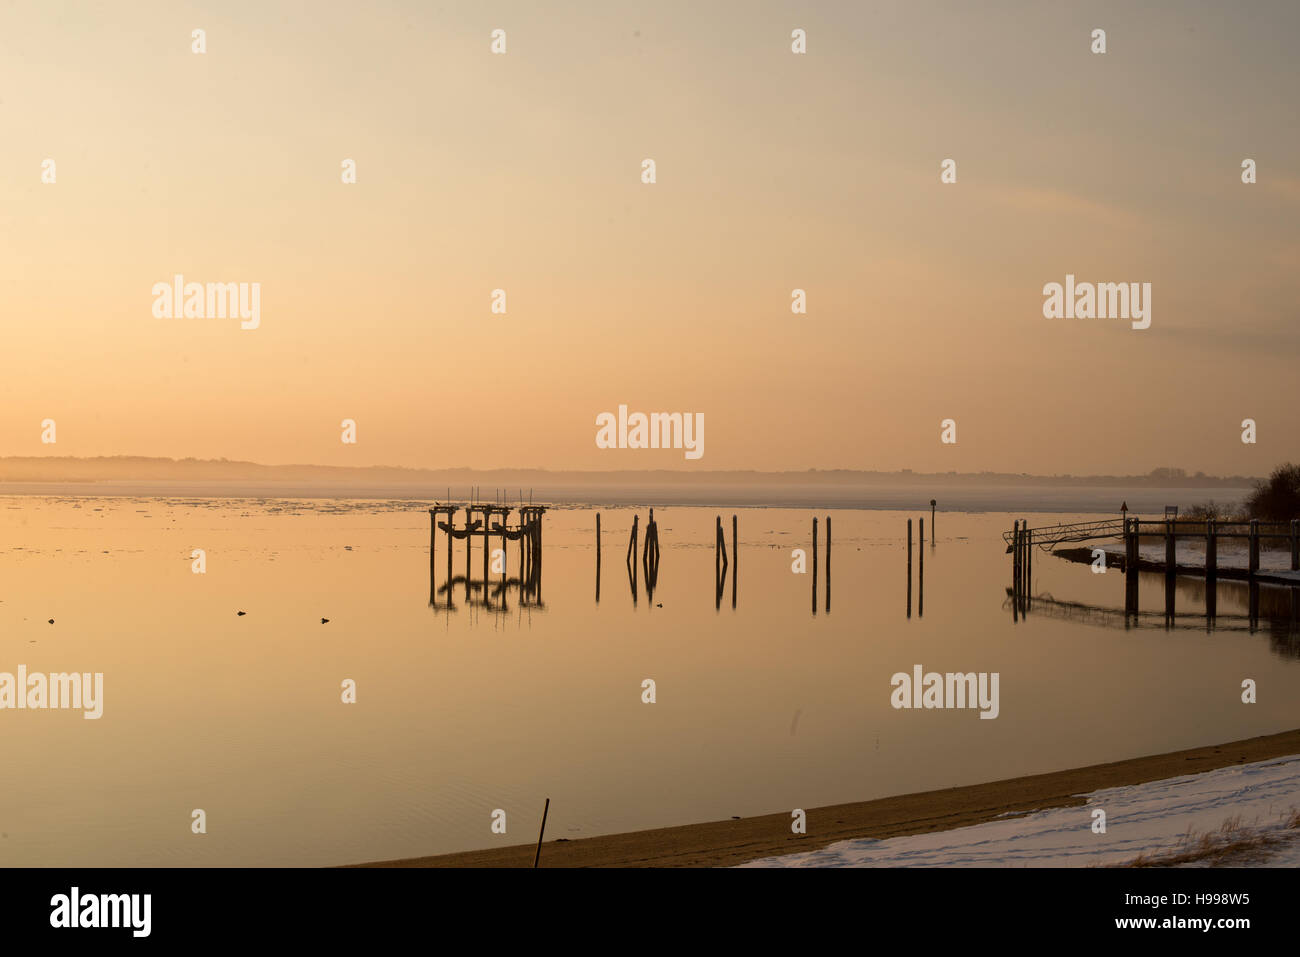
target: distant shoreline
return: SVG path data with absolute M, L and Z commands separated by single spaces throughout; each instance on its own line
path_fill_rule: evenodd
M 562 867 L 708 867 L 731 866 L 762 858 L 815 850 L 839 841 L 860 838 L 882 839 L 958 828 L 1051 807 L 1081 806 L 1090 792 L 1300 754 L 1300 728 L 1268 736 L 1044 774 L 807 810 L 807 835 L 799 836 L 790 833 L 790 811 L 737 820 L 719 821 L 563 841 L 545 840 L 539 866 Z M 536 847 L 534 843 L 441 855 L 350 865 L 356 867 L 532 867 Z
M 782 483 L 650 484 L 631 477 L 621 480 L 606 476 L 606 484 L 569 484 L 554 482 L 507 486 L 502 490 L 485 482 L 477 483 L 479 500 L 494 501 L 503 493 L 507 504 L 527 501 L 554 506 L 617 507 L 629 506 L 735 508 L 794 508 L 928 511 L 931 498 L 937 499 L 937 512 L 1068 512 L 1084 514 L 1118 514 L 1120 504 L 1127 504 L 1132 515 L 1161 515 L 1166 504 L 1187 507 L 1211 500 L 1224 505 L 1238 504 L 1251 490 L 1247 487 L 1136 487 L 1103 485 L 983 484 L 972 482 L 915 484 Z M 448 500 L 462 505 L 469 501 L 471 485 L 317 483 L 308 481 L 186 480 L 136 479 L 77 482 L 0 482 L 0 497 L 95 497 L 366 500 L 406 501 L 426 505 Z

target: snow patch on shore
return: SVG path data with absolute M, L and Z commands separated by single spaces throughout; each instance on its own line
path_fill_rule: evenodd
M 838 842 L 820 850 L 755 860 L 741 867 L 991 867 L 995 866 L 1040 867 L 1083 866 L 1127 863 L 1140 855 L 1155 858 L 1185 850 L 1189 832 L 1199 835 L 1218 831 L 1227 819 L 1239 817 L 1241 826 L 1271 841 L 1254 860 L 1231 861 L 1234 866 L 1300 867 L 1300 830 L 1284 826 L 1300 807 L 1300 754 L 1272 760 L 1089 793 L 1085 805 L 1050 809 L 953 830 L 881 840 L 863 839 Z M 1106 812 L 1107 833 L 1098 835 L 1092 831 L 1094 809 Z
M 1206 550 L 1203 542 L 1179 540 L 1175 544 L 1175 562 L 1179 567 L 1204 569 L 1206 565 Z M 1216 550 L 1216 566 L 1221 569 L 1228 568 L 1245 571 L 1249 565 L 1249 554 L 1246 546 L 1231 545 L 1220 541 Z M 1275 548 L 1261 548 L 1259 567 L 1261 571 L 1286 571 L 1290 569 L 1290 551 L 1280 551 Z M 1161 543 L 1143 543 L 1138 546 L 1139 559 L 1163 565 L 1166 557 L 1165 545 Z M 1107 559 L 1124 559 L 1126 547 L 1122 544 L 1106 544 L 1100 546 L 1107 554 Z

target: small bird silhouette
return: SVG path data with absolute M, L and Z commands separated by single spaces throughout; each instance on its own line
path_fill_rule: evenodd
M 323 618 L 322 616 L 321 620 L 321 624 L 325 624 L 329 622 L 329 618 Z
M 241 610 L 237 612 L 238 617 L 239 616 L 243 616 L 247 613 Z
M 49 619 L 48 622 L 50 625 L 54 624 L 54 619 Z

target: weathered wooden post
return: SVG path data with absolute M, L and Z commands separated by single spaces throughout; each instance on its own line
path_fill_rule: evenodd
M 600 591 L 601 563 L 601 519 L 598 511 L 595 518 L 596 542 L 596 596 L 595 600 L 599 603 Z
M 1260 554 L 1259 541 L 1260 537 L 1259 532 L 1259 520 L 1253 518 L 1250 522 L 1249 533 L 1249 575 L 1253 580 L 1259 569 L 1259 560 Z
M 549 796 L 545 803 L 543 816 L 539 833 L 539 838 L 535 854 L 534 869 L 538 868 L 546 821 L 549 810 Z
M 646 531 L 646 537 L 642 546 L 641 551 L 642 570 L 649 588 L 650 574 L 649 564 L 650 562 L 650 556 L 653 545 L 653 538 L 655 526 L 653 512 L 653 508 L 650 508 Z
M 1292 519 L 1290 523 L 1290 544 L 1291 548 L 1290 569 L 1294 571 L 1300 570 L 1300 520 Z
M 737 598 L 738 562 L 738 522 L 736 514 L 733 513 L 732 522 L 732 535 L 733 541 L 731 573 L 732 575 L 732 604 L 733 610 L 736 606 Z
M 543 531 L 541 515 L 545 511 L 542 506 L 535 509 L 534 521 L 537 552 L 535 566 L 535 591 L 537 603 L 541 605 L 542 595 L 541 589 L 542 585 L 543 539 L 542 535 Z
M 1029 529 L 1027 520 L 1022 520 L 1022 525 L 1025 542 L 1024 571 L 1024 578 L 1025 612 L 1028 608 L 1029 596 L 1032 589 L 1032 564 L 1033 532 Z
M 1166 518 L 1166 542 L 1165 553 L 1166 577 L 1172 577 L 1176 575 L 1177 562 L 1176 557 L 1176 535 L 1174 523 L 1174 519 Z
M 472 517 L 472 511 L 468 505 L 466 508 L 466 529 L 465 533 L 466 549 L 465 578 L 465 598 L 468 605 L 471 598 L 470 588 L 471 576 L 470 567 L 472 548 L 472 536 L 470 533 L 470 528 Z
M 829 514 L 826 518 L 826 557 L 825 580 L 826 591 L 825 600 L 825 611 L 830 612 L 831 596 L 831 548 L 832 544 L 831 521 Z
M 907 616 L 910 620 L 911 614 L 912 580 L 912 519 L 907 519 Z
M 1217 541 L 1218 537 L 1217 520 L 1212 517 L 1206 519 L 1205 532 L 1205 573 L 1207 630 L 1209 630 L 1217 613 L 1217 580 L 1218 576 L 1217 561 Z
M 715 610 L 720 609 L 722 597 L 725 586 L 725 581 L 729 565 L 725 543 L 725 537 L 720 515 L 716 515 L 715 520 Z
M 919 519 L 918 554 L 918 575 L 917 579 L 918 589 L 918 599 L 917 604 L 918 618 L 923 616 L 924 584 L 924 517 Z
M 436 514 L 433 509 L 429 509 L 430 523 L 430 546 L 429 569 L 430 590 L 429 595 L 429 607 L 436 605 L 436 585 L 435 562 L 436 540 L 437 525 Z
M 936 500 L 931 498 L 930 505 L 932 511 L 931 534 L 931 544 L 933 545 L 935 541 L 935 518 Z
M 489 528 L 491 512 L 489 507 L 482 512 L 484 525 L 482 530 L 483 540 L 483 601 L 485 606 L 489 604 L 490 553 L 490 528 Z
M 817 588 L 818 566 L 818 543 L 817 520 L 815 516 L 812 520 L 812 557 L 813 561 L 812 580 L 812 612 L 815 616 L 817 612 Z
M 453 544 L 454 538 L 452 530 L 454 523 L 454 510 L 450 508 L 447 511 L 447 545 L 446 582 L 448 605 L 452 600 L 453 554 Z
M 1125 562 L 1126 580 L 1132 587 L 1136 588 L 1138 577 L 1139 553 L 1139 541 L 1140 521 L 1135 518 L 1125 518 L 1125 540 L 1126 558 Z
M 1012 548 L 1013 562 L 1012 566 L 1013 578 L 1013 596 L 1018 596 L 1020 588 L 1019 570 L 1020 554 L 1019 550 L 1020 546 L 1020 535 L 1019 520 L 1013 521 L 1012 542 Z
M 1215 519 L 1211 518 L 1206 521 L 1206 576 L 1207 584 L 1217 580 L 1217 524 Z

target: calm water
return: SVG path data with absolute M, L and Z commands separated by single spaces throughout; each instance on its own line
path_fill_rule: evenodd
M 88 722 L 79 711 L 0 711 L 0 865 L 326 865 L 438 853 L 534 839 L 543 801 L 552 798 L 547 837 L 575 837 L 825 805 L 1084 765 L 1300 728 L 1300 648 L 1285 619 L 1293 606 L 1289 590 L 1264 589 L 1259 629 L 1249 630 L 1245 587 L 1221 583 L 1218 630 L 1206 633 L 1201 585 L 1180 583 L 1176 627 L 1165 629 L 1163 579 L 1143 579 L 1140 626 L 1124 628 L 1122 577 L 1039 554 L 1034 563 L 1036 602 L 1027 619 L 1015 622 L 1007 595 L 1011 566 L 999 536 L 1019 514 L 939 514 L 937 543 L 924 546 L 924 594 L 915 583 L 908 617 L 905 521 L 921 512 L 834 511 L 831 611 L 821 582 L 813 615 L 810 574 L 792 574 L 791 548 L 810 549 L 810 510 L 748 509 L 738 513 L 741 544 L 736 608 L 729 583 L 716 609 L 713 509 L 656 509 L 663 558 L 652 601 L 641 579 L 635 607 L 623 563 L 633 509 L 602 509 L 604 538 L 600 604 L 595 601 L 594 511 L 573 507 L 546 513 L 542 606 L 523 606 L 513 591 L 503 612 L 467 606 L 458 587 L 453 610 L 429 608 L 428 514 L 413 503 L 0 497 L 0 672 L 104 672 L 104 717 Z M 917 664 L 936 671 L 1000 672 L 1000 717 L 984 721 L 970 710 L 893 710 L 890 677 Z M 1256 679 L 1259 703 L 1240 703 L 1242 679 Z M 208 834 L 191 834 L 191 809 L 206 810 Z M 207 574 L 191 573 L 193 548 L 207 550 Z M 340 683 L 356 680 L 358 703 L 340 703 Z M 642 679 L 657 681 L 657 704 L 641 703 Z M 507 834 L 493 835 L 490 815 L 507 811 Z M 1038 514 L 1035 525 L 1093 517 Z M 445 538 L 439 536 L 437 574 L 443 577 Z

